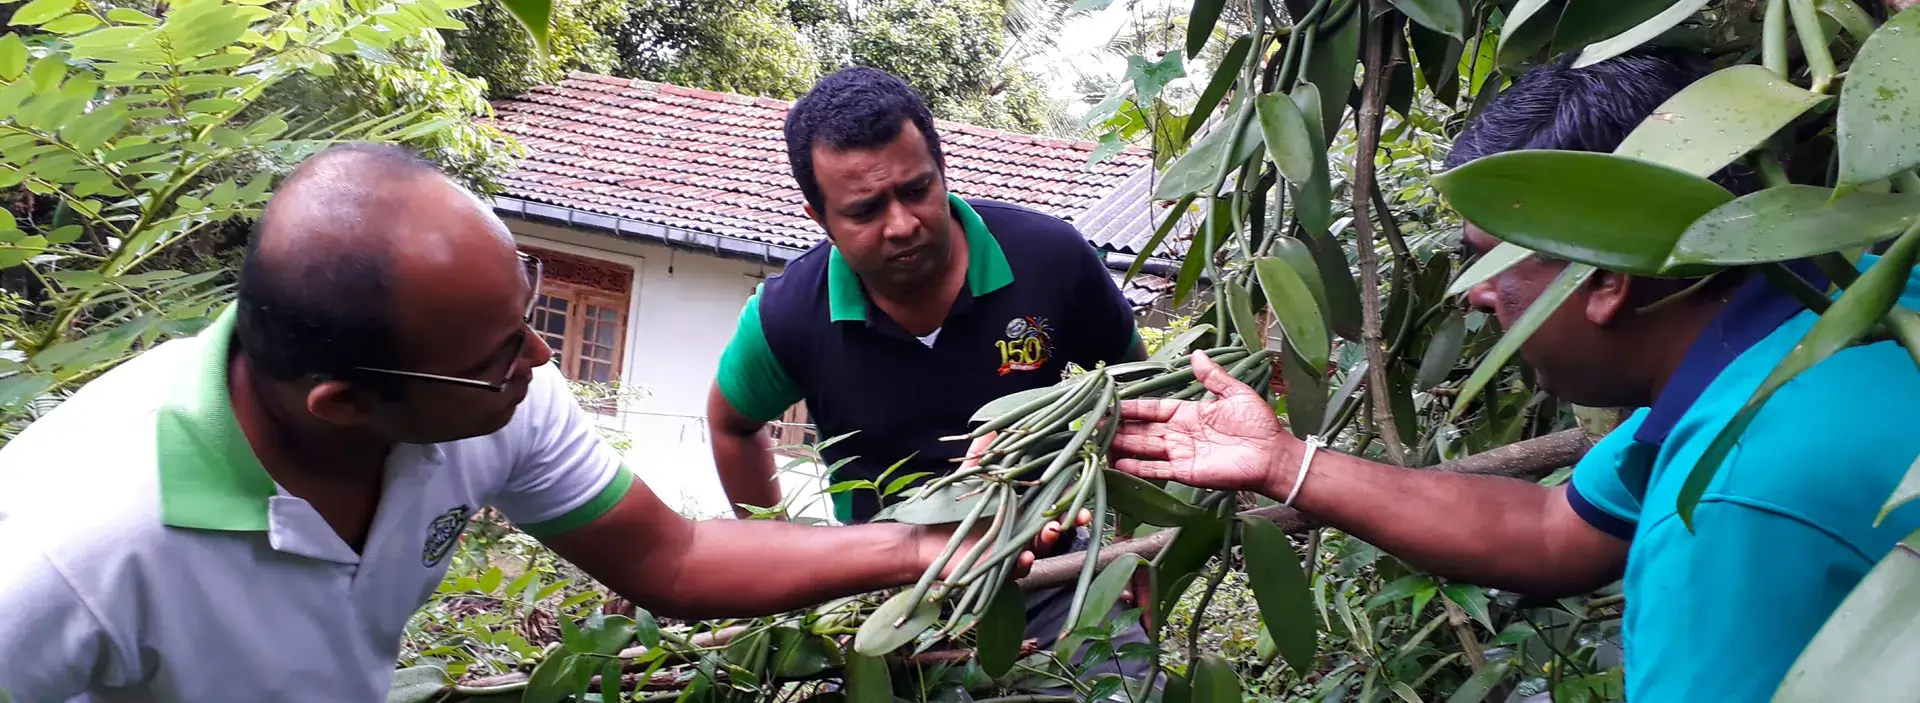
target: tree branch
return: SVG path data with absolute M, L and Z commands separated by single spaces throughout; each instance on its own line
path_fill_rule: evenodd
M 1503 476 L 1521 479 L 1538 480 L 1554 470 L 1577 462 L 1591 447 L 1594 440 L 1579 429 L 1571 429 L 1487 451 L 1470 457 L 1425 468 L 1419 470 Z M 1036 561 L 1028 575 L 1018 582 L 1021 588 L 1028 591 L 1066 584 L 1076 579 L 1084 559 L 1081 554 L 1068 554 Z M 1098 567 L 1103 568 L 1114 559 L 1129 553 L 1149 557 L 1159 552 L 1172 538 L 1174 530 L 1163 530 L 1144 538 L 1118 542 L 1101 548 Z M 1276 505 L 1247 511 L 1241 514 L 1268 518 L 1289 533 L 1302 532 L 1320 526 L 1293 509 Z
M 1375 430 L 1383 441 L 1388 462 L 1398 466 L 1406 466 L 1406 450 L 1394 420 L 1382 326 L 1380 264 L 1375 245 L 1372 217 L 1373 191 L 1376 187 L 1376 154 L 1379 144 L 1385 89 L 1387 82 L 1385 37 L 1389 36 L 1388 21 L 1396 15 L 1390 12 L 1375 20 L 1365 33 L 1362 55 L 1363 77 L 1356 127 L 1358 134 L 1351 204 L 1361 278 L 1363 327 L 1361 341 L 1369 364 L 1367 384 Z

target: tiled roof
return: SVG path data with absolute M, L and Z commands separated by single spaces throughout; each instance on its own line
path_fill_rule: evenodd
M 815 244 L 824 234 L 802 212 L 803 199 L 788 170 L 782 125 L 790 103 L 577 72 L 557 85 L 536 87 L 524 96 L 494 102 L 499 127 L 526 147 L 530 155 L 500 181 L 508 197 L 691 231 L 721 235 L 798 249 Z M 943 121 L 936 123 L 942 138 L 951 189 L 964 197 L 988 198 L 1023 205 L 1074 222 L 1151 161 L 1147 151 L 1133 147 L 1090 168 L 1087 163 L 1095 144 L 1011 133 Z
M 1090 241 L 1103 248 L 1127 254 L 1139 254 L 1169 213 L 1170 204 L 1153 202 L 1150 197 L 1157 181 L 1154 169 L 1149 166 L 1140 168 L 1093 206 L 1081 215 L 1076 225 Z M 1197 209 L 1191 209 L 1152 253 L 1156 257 L 1180 259 L 1203 219 Z

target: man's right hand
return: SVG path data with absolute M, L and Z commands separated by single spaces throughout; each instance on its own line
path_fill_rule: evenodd
M 1123 422 L 1113 439 L 1114 469 L 1145 478 L 1168 480 L 1197 487 L 1220 490 L 1253 490 L 1281 500 L 1289 488 L 1303 444 L 1282 427 L 1271 407 L 1250 387 L 1241 383 L 1203 353 L 1196 352 L 1191 359 L 1196 378 L 1218 398 L 1207 401 L 1152 399 L 1124 401 L 1120 413 Z

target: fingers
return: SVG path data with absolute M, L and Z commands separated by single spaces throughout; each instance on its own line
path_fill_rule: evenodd
M 1258 395 L 1253 389 L 1234 378 L 1225 369 L 1210 358 L 1203 352 L 1194 352 L 1193 357 L 1193 366 L 1197 380 L 1217 397 L 1224 399 L 1239 395 Z
M 1166 461 L 1156 461 L 1131 458 L 1122 458 L 1113 462 L 1113 468 L 1119 471 L 1143 478 L 1152 479 L 1163 479 L 1170 480 L 1174 478 L 1175 472 L 1171 463 Z
M 996 437 L 997 432 L 989 432 L 971 442 L 964 455 L 965 459 L 961 463 L 961 469 L 970 468 L 978 465 L 981 456 Z
M 1159 399 L 1142 399 L 1121 401 L 1120 416 L 1123 421 L 1162 422 L 1170 421 L 1178 410 L 1188 401 L 1182 401 L 1163 398 Z
M 1168 459 L 1168 444 L 1164 425 L 1150 425 L 1129 423 L 1122 426 L 1112 439 L 1110 446 L 1113 452 L 1122 455 L 1150 459 Z

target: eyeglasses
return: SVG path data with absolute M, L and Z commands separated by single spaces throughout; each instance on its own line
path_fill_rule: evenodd
M 509 361 L 501 379 L 497 381 L 489 381 L 408 371 L 370 367 L 354 367 L 357 372 L 437 382 L 500 393 L 504 391 L 513 374 L 515 365 Z M 538 258 L 524 252 L 516 252 L 526 274 L 529 292 L 517 344 L 510 345 L 509 349 L 516 357 L 525 344 L 525 335 L 532 334 L 531 323 L 541 295 L 541 283 L 543 276 L 543 264 Z

